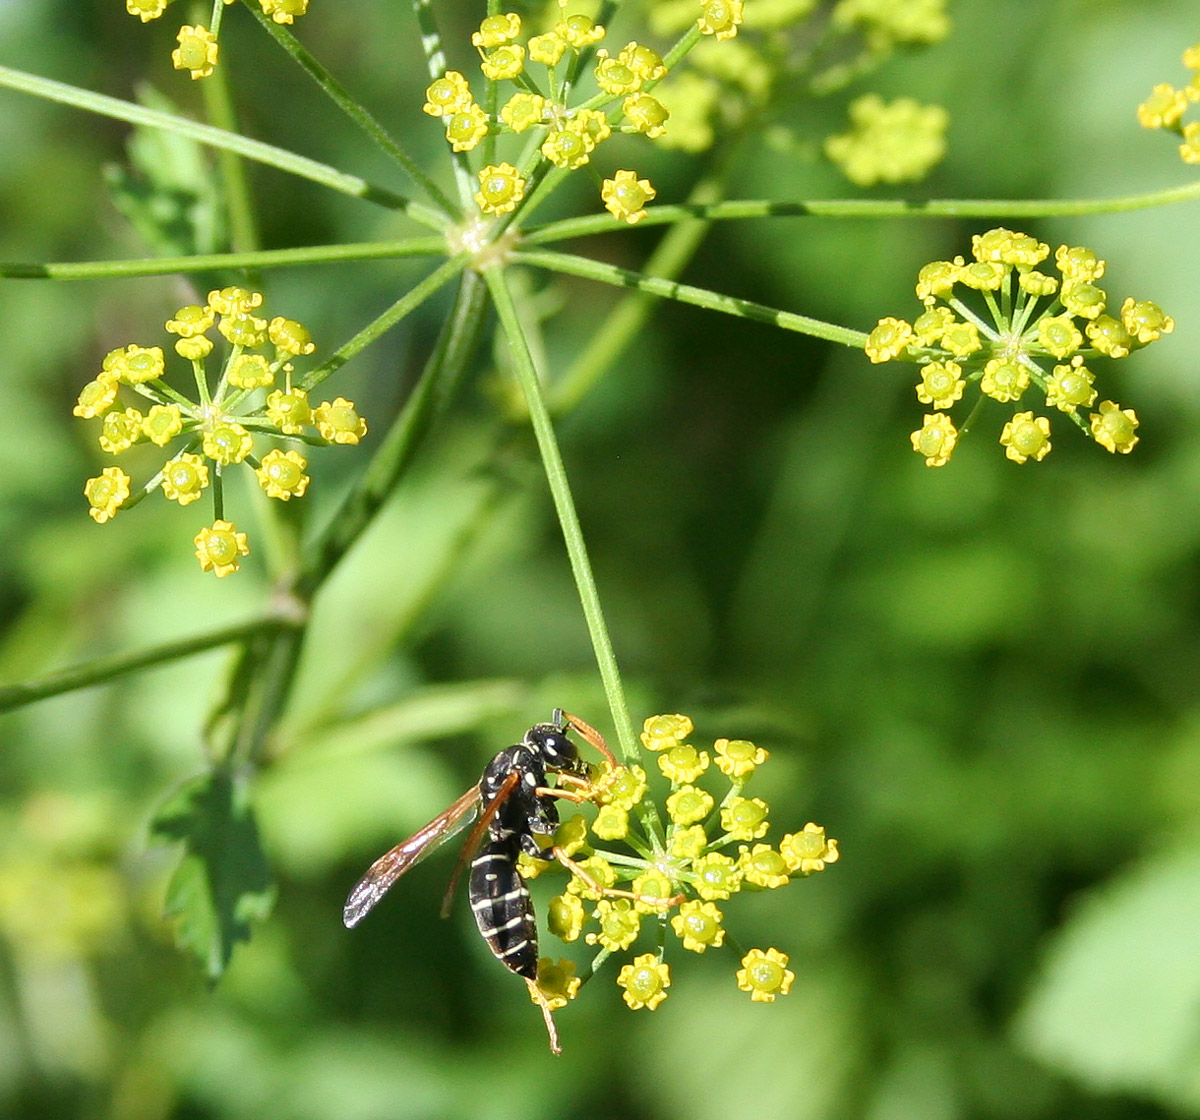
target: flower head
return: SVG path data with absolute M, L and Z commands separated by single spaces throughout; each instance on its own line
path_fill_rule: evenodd
M 671 919 L 672 928 L 683 944 L 684 948 L 701 954 L 711 947 L 716 948 L 722 946 L 724 939 L 723 916 L 713 902 L 690 901 L 682 904 L 677 915 Z
M 644 1007 L 654 1011 L 667 997 L 667 989 L 671 983 L 668 965 L 658 960 L 652 952 L 636 957 L 633 962 L 622 967 L 617 982 L 623 990 L 623 998 L 630 1008 L 636 1010 Z
M 478 174 L 480 189 L 474 197 L 477 204 L 484 213 L 498 215 L 510 212 L 515 209 L 524 196 L 526 181 L 519 176 L 516 168 L 507 162 L 496 165 L 489 165 L 480 170 Z
M 629 170 L 618 170 L 613 178 L 604 180 L 601 192 L 601 196 L 607 210 L 618 220 L 622 220 L 632 225 L 636 223 L 646 216 L 646 204 L 654 199 L 657 192 L 648 179 L 639 179 L 636 172 Z
M 88 480 L 84 488 L 84 493 L 89 503 L 89 514 L 96 523 L 102 524 L 111 519 L 130 495 L 130 477 L 118 467 L 108 467 L 98 476 Z
M 303 472 L 307 465 L 306 460 L 295 450 L 283 451 L 274 448 L 263 457 L 261 465 L 255 472 L 259 484 L 269 497 L 286 501 L 293 497 L 303 497 L 311 478 Z
M 200 79 L 210 76 L 214 71 L 218 58 L 218 44 L 215 36 L 203 25 L 185 25 L 178 31 L 177 40 L 179 45 L 171 54 L 172 62 L 175 69 L 186 70 L 190 72 L 192 79 Z
M 789 956 L 773 948 L 765 950 L 751 949 L 742 959 L 742 968 L 736 974 L 739 989 L 750 993 L 752 1000 L 758 1002 L 772 1002 L 780 995 L 788 994 L 796 974 L 787 968 Z
M 1000 440 L 1005 449 L 1005 453 L 1008 458 L 1020 464 L 1031 458 L 1039 462 L 1051 451 L 1049 419 L 1040 416 L 1035 417 L 1031 410 L 1015 414 L 1010 422 L 1005 424 Z
M 575 964 L 570 960 L 542 958 L 538 960 L 536 984 L 550 1010 L 557 1010 L 564 1006 L 576 996 L 582 983 L 582 979 L 575 975 Z M 540 1003 L 531 990 L 531 1002 Z
M 779 850 L 789 870 L 794 873 L 805 875 L 823 871 L 828 864 L 836 862 L 839 857 L 837 840 L 827 839 L 824 828 L 809 821 L 801 831 L 786 835 L 780 841 Z
M 241 557 L 249 554 L 246 534 L 238 532 L 234 523 L 219 519 L 212 526 L 201 530 L 194 539 L 196 554 L 203 571 L 211 571 L 220 578 L 238 570 Z

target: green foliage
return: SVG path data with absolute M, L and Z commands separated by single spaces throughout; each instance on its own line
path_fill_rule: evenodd
M 184 782 L 157 811 L 151 823 L 151 833 L 163 839 L 183 842 L 183 855 L 168 884 L 164 907 L 178 946 L 198 959 L 210 979 L 216 981 L 223 973 L 237 944 L 250 938 L 252 923 L 266 917 L 274 903 L 275 885 L 262 847 L 246 784 L 222 767 Z

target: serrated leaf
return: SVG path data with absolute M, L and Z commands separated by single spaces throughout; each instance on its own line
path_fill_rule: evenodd
M 238 942 L 250 939 L 252 923 L 268 915 L 274 900 L 274 886 L 244 783 L 220 768 L 185 782 L 157 812 L 150 827 L 154 835 L 184 843 L 183 857 L 168 886 L 164 912 L 173 927 L 177 947 L 197 957 L 210 979 L 220 978 Z
M 1200 847 L 1191 846 L 1145 859 L 1092 894 L 1063 928 L 1052 947 L 1039 978 L 1015 1024 L 1019 1042 L 1033 1057 L 1102 1091 L 1142 1094 L 1192 1112 L 1200 1111 Z

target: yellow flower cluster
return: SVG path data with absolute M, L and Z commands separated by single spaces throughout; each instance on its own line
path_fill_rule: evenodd
M 471 152 L 489 135 L 532 132 L 536 137 L 536 152 L 521 169 L 509 163 L 489 163 L 477 171 L 481 188 L 474 198 L 483 215 L 502 215 L 514 211 L 525 198 L 528 182 L 542 177 L 548 169 L 577 170 L 592 161 L 599 146 L 617 131 L 658 139 L 667 132 L 668 111 L 650 91 L 668 75 L 662 57 L 646 45 L 631 41 L 615 55 L 603 48 L 595 49 L 607 32 L 585 15 L 562 16 L 547 33 L 530 36 L 522 44 L 522 20 L 516 13 L 508 12 L 486 17 L 471 38 L 480 55 L 480 68 L 488 84 L 508 82 L 517 87 L 491 115 L 477 102 L 464 75 L 451 69 L 428 86 L 423 111 L 442 120 L 447 140 L 455 152 Z M 656 192 L 650 181 L 625 168 L 602 182 L 601 198 L 615 219 L 633 224 L 641 220 Z M 702 19 L 717 18 L 712 35 L 732 34 L 740 20 L 741 0 L 705 0 Z M 576 85 L 576 70 L 590 56 L 592 78 L 599 92 L 575 106 L 567 102 Z
M 178 47 L 170 55 L 175 69 L 188 71 L 193 80 L 211 76 L 218 61 L 219 50 L 218 37 L 223 6 L 231 4 L 234 0 L 222 0 L 215 5 L 211 28 L 203 25 L 184 25 L 177 34 Z M 277 24 L 291 24 L 296 17 L 304 15 L 310 0 L 258 0 L 261 10 Z M 144 23 L 161 17 L 166 10 L 170 0 L 126 0 L 126 10 Z
M 606 768 L 594 781 L 588 798 L 598 807 L 590 828 L 580 814 L 561 825 L 554 844 L 570 858 L 574 874 L 563 893 L 552 899 L 548 913 L 549 930 L 567 943 L 581 940 L 600 949 L 592 970 L 611 954 L 629 951 L 648 922 L 656 927 L 657 951 L 641 953 L 620 968 L 617 983 L 631 1009 L 654 1009 L 665 1000 L 672 980 L 662 947 L 669 929 L 685 950 L 698 953 L 729 946 L 721 904 L 740 891 L 772 890 L 822 871 L 839 858 L 838 845 L 815 823 L 781 837 L 776 847 L 763 841 L 769 830 L 769 805 L 761 798 L 744 796 L 745 785 L 768 758 L 768 751 L 747 740 L 720 738 L 706 751 L 688 743 L 694 729 L 691 719 L 677 714 L 653 716 L 645 721 L 640 739 L 670 786 L 661 811 L 646 801 L 651 781 L 640 766 Z M 774 949 L 738 951 L 737 985 L 755 1001 L 768 1002 L 788 992 L 794 978 L 786 955 Z M 541 987 L 552 1006 L 573 996 L 574 966 L 545 961 L 553 985 Z M 720 799 L 698 783 L 711 765 L 728 783 Z M 521 873 L 528 878 L 555 865 L 522 858 Z M 624 844 L 618 851 L 600 845 L 613 840 Z
M 1098 394 L 1088 362 L 1096 358 L 1120 359 L 1173 331 L 1175 322 L 1154 303 L 1128 298 L 1109 314 L 1107 293 L 1096 284 L 1104 275 L 1106 265 L 1090 248 L 1060 246 L 1053 256 L 1058 276 L 1037 267 L 1051 255 L 1049 246 L 1023 233 L 998 228 L 973 237 L 972 260 L 934 261 L 920 269 L 915 292 L 926 308 L 912 323 L 891 317 L 880 320 L 864 347 L 872 363 L 901 359 L 919 363 L 918 400 L 933 409 L 910 438 L 914 449 L 932 467 L 944 466 L 986 399 L 1015 406 L 1033 386 L 1049 407 L 1060 411 L 1111 453 L 1129 453 L 1138 442 L 1136 413 L 1106 399 L 1084 419 L 1079 410 L 1094 407 Z M 1051 451 L 1051 420 L 1030 410 L 1013 410 L 999 437 L 1007 457 L 1015 462 L 1040 461 Z M 980 390 L 967 422 L 957 428 L 947 412 L 961 400 L 969 382 Z M 962 298 L 971 291 L 977 294 L 971 306 Z
M 178 439 L 178 449 L 133 497 L 130 476 L 120 467 L 108 466 L 84 487 L 92 519 L 104 523 L 157 488 L 168 499 L 186 507 L 210 491 L 214 500 L 214 522 L 198 533 L 193 541 L 201 568 L 222 577 L 238 569 L 241 557 L 249 553 L 246 535 L 223 517 L 222 474 L 228 468 L 245 462 L 268 497 L 283 501 L 304 496 L 308 487 L 307 462 L 298 450 L 274 447 L 256 456 L 256 441 L 268 435 L 307 445 L 357 444 L 368 430 L 352 402 L 341 397 L 312 406 L 305 389 L 293 383 L 293 358 L 310 355 L 316 348 L 306 328 L 292 319 L 259 317 L 263 295 L 237 286 L 210 292 L 206 304 L 181 307 L 164 327 L 175 336 L 174 351 L 192 365 L 196 400 L 167 383 L 163 348 L 132 344 L 112 350 L 102 361 L 100 373 L 83 387 L 73 411 L 78 418 L 100 420 L 99 446 L 105 453 L 119 457 L 138 445 L 153 444 L 161 448 Z M 215 377 L 209 377 L 209 357 L 215 346 L 213 331 L 228 343 L 228 353 Z M 140 398 L 141 407 L 127 405 L 119 399 L 122 389 Z
M 1166 82 L 1155 86 L 1147 100 L 1138 106 L 1137 119 L 1144 128 L 1169 130 L 1183 139 L 1178 148 L 1182 159 L 1187 164 L 1200 164 L 1200 118 L 1185 122 L 1183 118 L 1189 106 L 1200 102 L 1200 42 L 1183 51 L 1183 64 L 1192 71 L 1191 81 L 1180 89 Z

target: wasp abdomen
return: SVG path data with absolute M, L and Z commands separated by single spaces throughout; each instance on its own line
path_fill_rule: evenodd
M 502 838 L 491 837 L 483 844 L 472 861 L 469 879 L 470 904 L 479 929 L 495 956 L 511 971 L 528 979 L 536 980 L 538 956 L 536 920 L 529 891 L 516 868 L 518 849 L 517 838 L 511 834 Z

